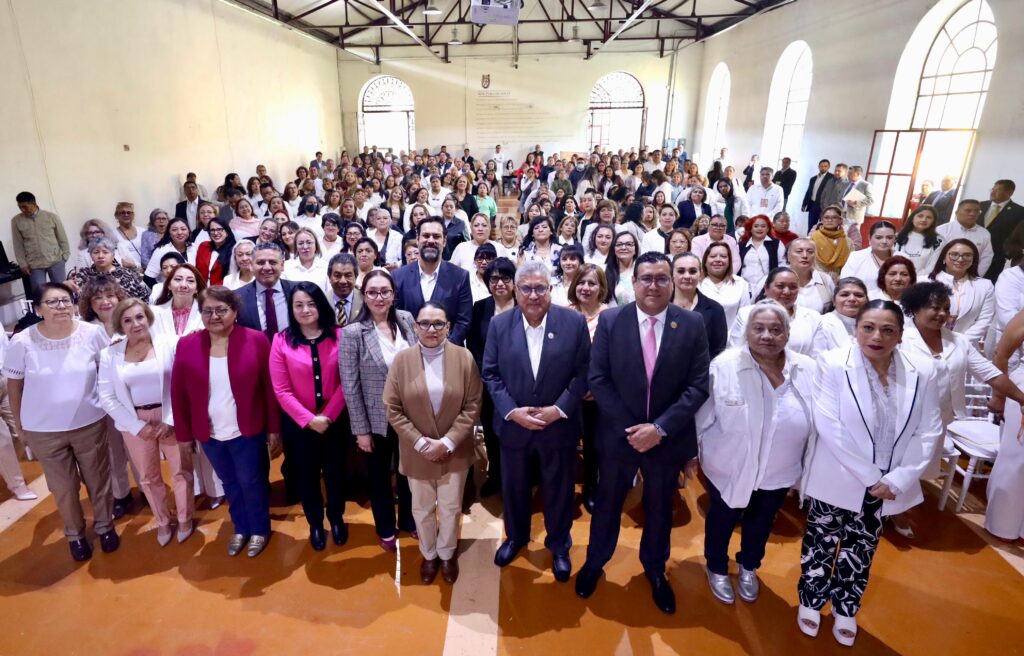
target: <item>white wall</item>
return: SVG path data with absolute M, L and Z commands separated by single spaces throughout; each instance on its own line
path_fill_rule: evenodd
M 701 87 L 705 89 L 716 63 L 725 60 L 732 74 L 732 90 L 726 135 L 733 163 L 744 164 L 751 154 L 759 152 L 773 68 L 785 47 L 794 40 L 803 39 L 810 45 L 813 58 L 813 84 L 801 152 L 793 155 L 799 175 L 789 209 L 794 209 L 806 187 L 808 177 L 821 157 L 853 164 L 867 164 L 875 129 L 884 129 L 896 70 L 903 49 L 921 18 L 937 3 L 933 0 L 867 0 L 860 2 L 823 2 L 803 0 L 752 20 L 704 42 Z M 997 22 L 999 52 L 980 126 L 973 162 L 965 178 L 964 196 L 987 198 L 991 182 L 1000 177 L 1013 177 L 1024 168 L 1024 88 L 1020 83 L 1019 63 L 1024 61 L 1024 21 L 1020 20 L 1021 0 L 989 0 Z M 705 97 L 701 92 L 697 116 L 703 116 Z
M 145 225 L 150 209 L 160 206 L 172 212 L 185 171 L 194 170 L 211 193 L 230 170 L 246 178 L 263 162 L 275 180 L 282 180 L 316 150 L 334 151 L 342 142 L 336 49 L 217 0 L 113 0 L 67 1 L 11 0 L 0 5 L 0 86 L 5 92 L 0 113 L 0 197 L 9 217 L 16 213 L 14 194 L 25 189 L 35 193 L 42 207 L 55 209 L 75 235 L 86 218 L 97 217 L 112 222 L 115 201 L 134 201 L 137 223 Z M 9 221 L 1 222 L 0 234 L 12 257 Z

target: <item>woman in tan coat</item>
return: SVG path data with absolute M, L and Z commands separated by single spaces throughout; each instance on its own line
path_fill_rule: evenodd
M 424 560 L 421 566 L 421 578 L 425 584 L 431 584 L 440 570 L 445 581 L 452 585 L 460 574 L 457 559 L 459 526 L 463 494 L 468 469 L 474 458 L 473 436 L 481 405 L 482 383 L 473 358 L 468 349 L 447 342 L 450 323 L 443 307 L 428 301 L 421 309 L 416 319 L 415 329 L 419 343 L 398 353 L 389 371 L 383 395 L 389 421 L 399 437 L 400 472 L 408 477 L 412 498 L 412 511 Z

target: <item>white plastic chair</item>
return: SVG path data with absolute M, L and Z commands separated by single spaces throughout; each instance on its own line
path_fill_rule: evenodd
M 971 483 L 976 479 L 988 479 L 999 449 L 1001 433 L 1000 426 L 993 423 L 987 405 L 991 396 L 991 387 L 969 375 L 965 389 L 965 400 L 969 417 L 952 422 L 948 427 L 941 459 L 948 467 L 940 478 L 945 478 L 939 502 L 939 510 L 944 508 L 956 474 L 961 474 L 963 481 L 955 509 L 957 513 L 962 511 Z M 967 467 L 962 467 L 959 463 L 961 457 L 968 458 Z M 951 444 L 953 448 L 951 453 L 948 449 Z

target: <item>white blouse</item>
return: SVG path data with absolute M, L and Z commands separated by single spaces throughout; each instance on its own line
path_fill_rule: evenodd
M 211 437 L 218 441 L 228 441 L 242 435 L 237 420 L 237 405 L 231 389 L 227 356 L 221 357 L 210 356 L 209 369 L 209 397 L 208 410 L 211 426 Z
M 163 403 L 163 365 L 157 356 L 140 362 L 128 362 L 121 360 L 117 366 L 117 374 L 127 387 L 132 402 L 136 407 Z
M 156 280 L 162 280 L 162 275 L 160 267 L 160 261 L 165 254 L 172 252 L 180 253 L 172 243 L 168 243 L 155 249 L 151 257 L 145 270 L 145 275 Z M 196 254 L 198 247 L 198 243 L 194 243 L 186 247 L 185 258 L 186 262 L 194 265 L 196 261 Z
M 908 239 L 907 244 L 894 246 L 894 254 L 898 254 L 908 258 L 913 262 L 919 280 L 923 280 L 929 276 L 935 265 L 941 249 L 942 237 L 938 238 L 939 244 L 932 248 L 925 247 L 923 234 L 912 231 L 907 235 Z
M 738 276 L 732 276 L 731 280 L 727 279 L 721 283 L 716 283 L 707 276 L 702 280 L 699 287 L 701 293 L 722 305 L 725 312 L 727 325 L 732 325 L 735 320 L 740 309 L 751 304 L 750 287 L 746 280 Z
M 488 286 L 483 280 L 481 276 L 477 275 L 475 271 L 469 273 L 470 285 L 473 303 L 491 296 Z
M 794 314 L 790 317 L 789 332 L 789 338 L 786 348 L 809 356 L 814 354 L 814 336 L 821 322 L 821 315 L 798 305 L 794 305 Z M 729 347 L 742 346 L 746 344 L 745 330 L 752 307 L 748 305 L 740 309 L 730 330 Z
M 809 282 L 800 288 L 797 304 L 820 314 L 824 312 L 825 306 L 831 302 L 835 284 L 831 276 L 821 271 L 813 270 Z
M 382 335 L 379 330 L 375 330 L 381 352 L 387 368 L 390 368 L 397 354 L 409 346 L 409 344 L 400 331 L 396 331 L 395 338 L 393 342 Z
M 479 245 L 473 241 L 466 241 L 458 244 L 455 248 L 450 259 L 450 263 L 459 267 L 467 271 L 472 278 L 476 270 L 475 255 Z M 491 240 L 485 243 L 495 244 Z
M 761 460 L 754 489 L 774 490 L 792 487 L 800 480 L 803 456 L 811 432 L 810 409 L 804 406 L 789 378 L 778 388 L 773 388 L 762 372 L 761 376 L 765 399 L 766 419 L 762 434 L 764 442 L 760 450 Z
M 322 258 L 314 258 L 310 266 L 306 267 L 301 264 L 300 260 L 296 257 L 285 262 L 282 278 L 294 282 L 306 281 L 311 282 L 325 289 L 328 283 L 328 279 L 327 262 Z
M 3 373 L 7 378 L 25 381 L 21 409 L 21 425 L 26 431 L 43 432 L 60 432 L 78 429 L 98 421 L 106 416 L 99 403 L 97 384 L 99 353 L 111 343 L 102 327 L 76 320 L 74 330 L 67 338 L 52 340 L 42 335 L 36 325 L 16 334 L 11 340 L 4 358 Z
M 840 278 L 855 277 L 861 280 L 867 288 L 869 294 L 873 291 L 878 291 L 877 279 L 880 267 L 870 248 L 866 248 L 851 253 L 841 270 Z
M 834 310 L 821 317 L 821 321 L 815 332 L 813 339 L 813 352 L 816 354 L 837 348 L 846 347 L 852 344 L 855 327 L 856 319 L 841 314 Z

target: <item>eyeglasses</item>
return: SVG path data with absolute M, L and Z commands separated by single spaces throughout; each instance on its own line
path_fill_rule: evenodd
M 135 211 L 131 210 L 121 210 L 116 212 L 116 215 L 133 215 Z
M 218 234 L 225 234 L 226 231 L 222 228 L 218 227 L 212 227 L 208 229 L 208 233 L 211 235 Z
M 495 255 L 486 254 L 482 255 L 477 255 L 474 260 L 481 261 L 491 261 L 497 258 Z
M 505 275 L 493 275 L 490 280 L 493 283 L 502 283 L 507 285 L 512 282 L 512 277 Z
M 520 293 L 527 297 L 534 295 L 541 296 L 545 295 L 549 289 L 549 285 L 528 286 L 522 285 L 518 285 L 517 288 Z
M 654 276 L 645 275 L 636 279 L 642 285 L 646 287 L 651 287 L 655 286 L 663 288 L 667 288 L 671 283 L 671 278 L 668 276 Z
M 627 248 L 634 249 L 636 245 L 632 242 L 621 242 L 617 244 L 616 243 L 616 248 Z
M 440 331 L 446 328 L 449 322 L 438 320 L 436 321 L 417 321 L 416 324 L 421 330 L 426 331 L 433 330 Z
M 68 307 L 73 305 L 73 301 L 69 298 L 58 298 L 56 299 L 49 299 L 44 301 L 44 304 L 49 308 Z
M 724 229 L 727 227 L 726 224 L 718 223 L 711 223 L 708 227 L 715 228 Z
M 948 258 L 955 261 L 973 261 L 974 257 L 973 253 L 951 253 L 946 254 Z
M 214 315 L 219 318 L 224 318 L 232 310 L 226 306 L 221 306 L 214 308 L 206 308 L 201 311 L 201 316 L 206 319 L 211 319 Z
M 372 290 L 365 292 L 365 296 L 370 299 L 375 300 L 385 300 L 391 298 L 393 294 L 393 290 L 389 289 L 385 289 L 383 290 Z

